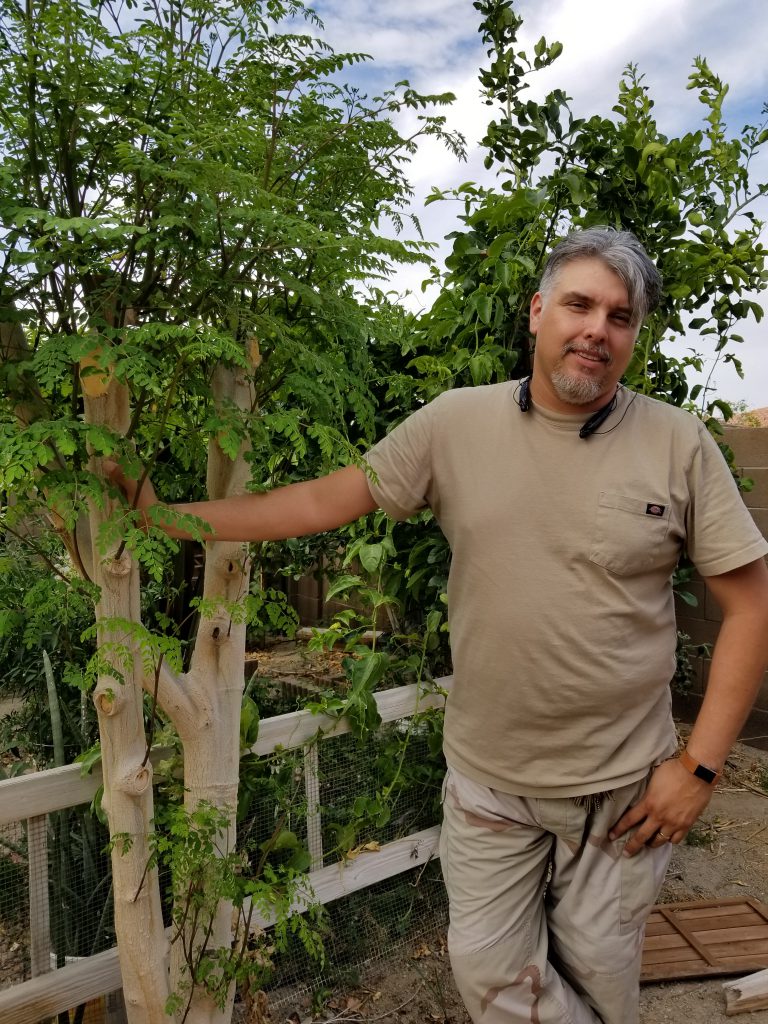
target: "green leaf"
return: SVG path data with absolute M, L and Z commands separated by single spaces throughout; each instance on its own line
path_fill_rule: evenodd
M 293 831 L 286 829 L 282 829 L 274 839 L 271 839 L 261 844 L 261 849 L 270 849 L 276 851 L 295 850 L 300 844 L 296 835 Z
M 372 574 L 378 571 L 385 559 L 385 552 L 383 544 L 379 543 L 364 544 L 357 549 L 357 555 L 365 571 Z
M 356 589 L 365 586 L 364 582 L 359 576 L 348 574 L 339 577 L 333 581 L 326 594 L 326 602 L 340 594 L 345 593 L 352 589 Z
M 427 633 L 433 633 L 438 630 L 443 618 L 442 614 L 438 609 L 433 609 L 428 613 L 426 621 L 426 629 Z
M 493 307 L 493 296 L 488 294 L 480 293 L 475 298 L 476 309 L 478 317 L 483 324 L 490 324 Z
M 248 696 L 244 696 L 242 701 L 240 723 L 240 743 L 241 749 L 251 749 L 258 739 L 259 725 L 260 718 L 258 707 L 254 700 Z
M 655 142 L 650 142 L 644 146 L 641 153 L 640 162 L 641 166 L 645 164 L 650 160 L 655 158 L 666 152 L 667 146 L 661 143 Z
M 101 764 L 102 755 L 100 743 L 98 743 L 79 754 L 75 758 L 75 763 L 79 763 L 81 766 L 80 776 L 84 778 L 90 775 L 94 768 Z

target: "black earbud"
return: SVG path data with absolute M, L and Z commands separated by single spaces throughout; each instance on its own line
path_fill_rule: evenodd
M 530 405 L 530 376 L 521 382 L 520 388 L 519 401 L 518 400 L 519 407 L 522 412 L 527 412 Z
M 580 438 L 587 439 L 599 428 L 615 408 L 617 402 L 618 388 L 609 402 L 594 413 L 582 426 L 579 431 Z M 519 395 L 517 402 L 522 413 L 527 412 L 531 406 L 530 385 L 531 377 L 521 380 Z
M 583 425 L 579 431 L 579 438 L 586 439 L 597 430 L 599 426 L 603 423 L 614 409 L 616 405 L 617 392 L 615 393 L 611 401 L 594 413 Z

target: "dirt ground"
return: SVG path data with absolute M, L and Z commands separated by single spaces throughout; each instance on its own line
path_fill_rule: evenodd
M 768 752 L 737 744 L 726 767 L 725 776 L 701 820 L 689 835 L 690 841 L 675 848 L 660 902 L 671 902 L 749 896 L 768 903 Z M 334 992 L 325 1003 L 323 1013 L 314 1019 L 341 1024 L 342 1020 L 364 1024 L 388 1021 L 400 1024 L 470 1024 L 451 977 L 444 935 L 437 934 L 387 961 L 377 962 L 364 971 L 361 984 L 351 990 Z M 640 1024 L 720 1024 L 727 1020 L 721 978 L 646 984 L 641 989 Z M 296 1024 L 303 1024 L 312 1017 L 308 1003 L 297 1001 L 292 1010 L 267 1017 L 268 1005 L 253 1008 L 247 1024 L 289 1020 Z M 740 1016 L 747 1024 L 768 1024 L 768 1009 Z

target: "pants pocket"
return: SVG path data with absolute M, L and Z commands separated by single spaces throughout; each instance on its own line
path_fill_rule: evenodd
M 670 843 L 657 848 L 645 847 L 632 857 L 621 857 L 620 930 L 621 934 L 629 934 L 643 927 L 651 908 L 656 901 L 661 888 L 672 851 Z

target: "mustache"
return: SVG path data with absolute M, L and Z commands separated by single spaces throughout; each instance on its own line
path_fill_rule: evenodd
M 602 345 L 591 346 L 569 343 L 564 346 L 562 353 L 563 356 L 572 352 L 588 356 L 593 358 L 597 357 L 608 365 L 612 363 L 613 359 L 609 351 Z

